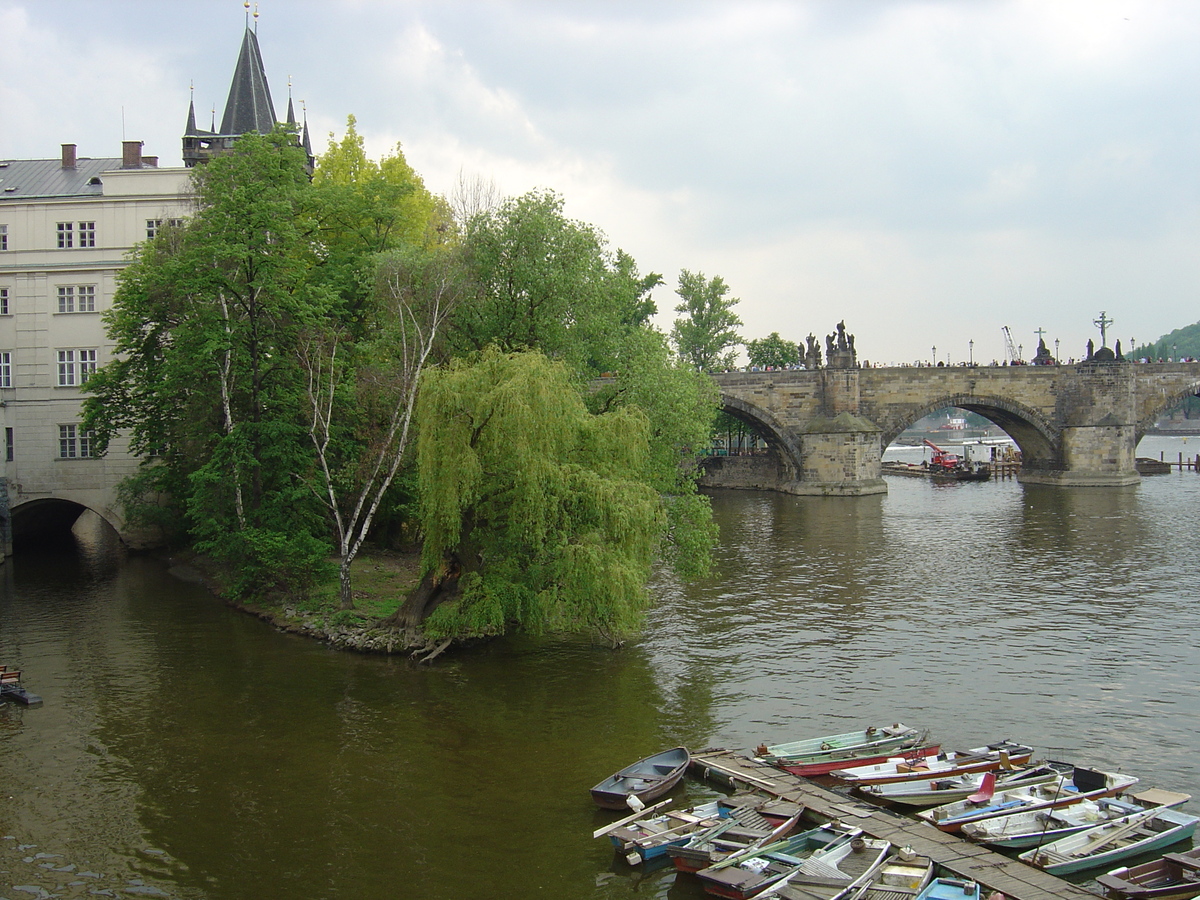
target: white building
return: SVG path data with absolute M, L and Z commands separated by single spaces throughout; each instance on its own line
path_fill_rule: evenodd
M 182 220 L 191 206 L 187 168 L 158 168 L 156 158 L 142 156 L 141 142 L 126 141 L 121 157 L 79 158 L 74 144 L 63 145 L 59 159 L 0 160 L 0 424 L 3 436 L 2 460 L 9 507 L 34 528 L 75 519 L 82 506 L 93 510 L 122 532 L 123 517 L 115 505 L 115 485 L 138 465 L 118 440 L 104 458 L 93 458 L 90 436 L 79 427 L 82 387 L 92 372 L 112 359 L 112 342 L 106 337 L 101 314 L 111 306 L 119 270 L 126 265 L 129 251 L 167 222 Z
M 146 536 L 128 532 L 116 498 L 117 485 L 138 466 L 123 440 L 114 440 L 104 458 L 93 457 L 91 438 L 79 425 L 84 385 L 92 372 L 112 359 L 113 344 L 106 336 L 101 314 L 111 307 L 119 271 L 128 263 L 129 250 L 167 223 L 183 220 L 191 209 L 189 168 L 229 150 L 240 134 L 274 128 L 275 116 L 256 35 L 247 23 L 220 130 L 198 130 L 191 103 L 182 141 L 183 168 L 157 168 L 157 158 L 143 156 L 141 141 L 124 141 L 121 157 L 79 158 L 74 144 L 65 144 L 58 159 L 0 160 L 0 436 L 0 545 L 10 552 L 13 520 L 20 535 L 70 526 L 85 507 L 103 517 L 128 543 L 139 544 Z M 306 122 L 299 140 L 312 159 Z M 299 131 L 289 96 L 286 122 Z

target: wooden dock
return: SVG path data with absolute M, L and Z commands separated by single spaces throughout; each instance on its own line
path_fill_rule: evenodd
M 753 788 L 790 801 L 804 804 L 809 814 L 821 820 L 837 819 L 899 846 L 910 847 L 953 873 L 976 881 L 990 890 L 1001 892 L 1010 900 L 1096 900 L 1096 895 L 1042 871 L 951 834 L 945 833 L 923 822 L 824 788 L 809 781 L 735 752 L 722 749 L 698 751 L 692 755 L 691 770 L 695 775 L 736 788 Z

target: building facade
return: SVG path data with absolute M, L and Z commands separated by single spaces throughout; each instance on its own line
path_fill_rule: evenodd
M 7 490 L 0 493 L 12 512 L 23 510 L 33 524 L 78 516 L 81 507 L 90 508 L 123 533 L 126 529 L 115 501 L 115 485 L 136 467 L 123 441 L 116 441 L 105 458 L 94 457 L 90 434 L 79 424 L 84 386 L 93 372 L 112 358 L 113 344 L 106 336 L 101 314 L 111 306 L 119 272 L 127 263 L 130 250 L 168 223 L 182 222 L 191 207 L 189 174 L 185 168 L 158 168 L 156 158 L 143 156 L 141 142 L 126 141 L 119 157 L 79 158 L 74 144 L 63 145 L 59 159 L 0 161 L 0 432 L 3 436 L 2 471 Z
M 92 510 L 114 527 L 128 545 L 151 543 L 155 537 L 128 529 L 117 500 L 117 486 L 139 466 L 122 439 L 113 440 L 104 458 L 94 456 L 92 437 L 80 423 L 85 384 L 93 373 L 112 359 L 114 346 L 106 336 L 102 315 L 111 307 L 120 270 L 128 264 L 130 251 L 166 225 L 180 223 L 192 212 L 190 168 L 230 149 L 240 134 L 271 131 L 276 120 L 255 31 L 247 23 L 220 130 L 202 131 L 196 127 L 194 108 L 190 103 L 182 146 L 183 167 L 159 168 L 156 157 L 143 156 L 141 141 L 124 141 L 121 157 L 78 157 L 76 144 L 63 144 L 59 159 L 0 160 L 0 437 L 0 540 L 6 556 L 11 550 L 14 521 L 23 535 L 70 526 L 84 509 Z M 290 97 L 286 122 L 297 130 L 297 141 L 309 151 L 307 125 L 297 126 Z

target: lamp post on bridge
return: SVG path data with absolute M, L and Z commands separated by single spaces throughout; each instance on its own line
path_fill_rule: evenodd
M 969 365 L 973 367 L 973 338 L 969 342 Z
M 1059 355 L 1060 342 L 1059 339 L 1055 339 L 1055 360 L 1056 364 L 1061 362 Z

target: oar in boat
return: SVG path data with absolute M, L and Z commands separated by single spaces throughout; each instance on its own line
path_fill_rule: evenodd
M 1112 842 L 1135 830 L 1148 820 L 1153 818 L 1161 812 L 1161 808 L 1154 808 L 1141 813 L 1131 815 L 1125 823 L 1109 831 L 1103 825 L 1098 830 L 1105 829 L 1104 833 L 1099 833 L 1089 841 L 1071 853 L 1071 857 L 1081 857 L 1090 854 L 1094 849 L 1107 843 Z
M 593 838 L 599 838 L 635 820 L 646 816 L 650 813 L 672 802 L 672 799 L 668 798 L 634 813 L 593 832 Z

